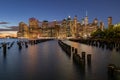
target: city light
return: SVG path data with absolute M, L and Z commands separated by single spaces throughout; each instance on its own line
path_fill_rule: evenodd
M 93 21 L 93 23 L 89 23 L 88 20 L 88 16 L 87 16 L 83 19 L 84 23 L 80 22 L 77 17 L 76 15 L 73 19 L 69 16 L 68 17 L 68 18 L 61 20 L 63 21 L 58 21 L 56 20 L 52 22 L 49 22 L 45 20 L 43 22 L 41 21 L 40 20 L 41 24 L 40 26 L 39 24 L 39 20 L 38 20 L 35 18 L 30 18 L 29 21 L 29 25 L 25 24 L 27 23 L 21 22 L 20 21 L 18 28 L 19 26 L 19 29 L 17 33 L 18 38 L 19 37 L 30 38 L 48 37 L 54 37 L 63 39 L 72 38 L 85 38 L 90 37 L 90 34 L 100 28 L 102 30 L 104 29 L 104 25 L 103 22 L 99 22 L 101 23 L 100 27 L 98 24 L 98 21 L 96 17 Z M 112 18 L 111 20 L 112 17 L 109 18 L 111 19 L 107 21 L 110 22 L 109 25 L 113 24 L 111 23 L 112 21 L 111 22 Z M 85 34 L 87 35 L 84 35 Z

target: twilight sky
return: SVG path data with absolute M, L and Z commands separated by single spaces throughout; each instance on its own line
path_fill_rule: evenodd
M 46 20 L 50 21 L 57 20 L 61 20 L 65 18 L 70 15 L 72 18 L 76 15 L 77 15 L 79 20 L 81 20 L 84 16 L 85 18 L 86 9 L 88 13 L 89 22 L 92 22 L 94 18 L 96 18 L 105 22 L 106 25 L 107 23 L 107 17 L 112 16 L 113 18 L 113 24 L 120 22 L 120 5 L 120 0 L 0 0 L 0 28 L 4 29 L 4 28 L 8 27 L 8 28 L 12 26 L 18 26 L 18 23 L 22 21 L 26 23 L 28 23 L 28 19 L 32 17 L 34 17 L 41 21 Z

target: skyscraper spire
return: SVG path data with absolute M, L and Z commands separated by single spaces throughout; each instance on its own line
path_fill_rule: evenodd
M 84 24 L 87 25 L 88 23 L 88 14 L 86 9 L 86 15 L 84 19 Z
M 86 16 L 88 16 L 88 13 L 86 9 Z

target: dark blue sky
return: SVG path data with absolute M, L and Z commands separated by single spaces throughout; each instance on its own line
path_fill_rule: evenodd
M 87 9 L 89 20 L 89 22 L 92 22 L 94 18 L 98 18 L 98 20 L 101 20 L 105 22 L 106 25 L 107 23 L 107 17 L 112 16 L 113 18 L 113 23 L 117 23 L 120 22 L 120 5 L 120 0 L 0 0 L 0 22 L 8 22 L 8 24 L 0 24 L 0 27 L 13 26 L 17 26 L 20 21 L 24 21 L 24 22 L 28 23 L 28 19 L 32 17 L 34 17 L 40 20 L 41 21 L 46 20 L 50 21 L 57 20 L 61 20 L 65 18 L 70 15 L 72 18 L 76 15 L 77 15 L 79 20 L 81 20 L 85 15 Z

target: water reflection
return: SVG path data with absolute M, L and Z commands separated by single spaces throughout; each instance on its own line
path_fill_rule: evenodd
M 6 59 L 6 53 L 3 53 L 3 58 Z
M 103 50 L 99 48 L 94 47 L 76 43 L 68 41 L 65 42 L 73 46 L 78 49 L 78 52 L 81 56 L 81 52 L 84 51 L 86 52 L 86 56 L 88 54 L 92 54 L 91 61 L 92 62 L 88 64 L 86 59 L 86 63 L 83 65 L 78 65 L 73 62 L 72 58 L 67 57 L 63 50 L 58 46 L 57 41 L 48 41 L 50 42 L 46 42 L 35 45 L 29 45 L 29 47 L 27 48 L 23 47 L 20 52 L 16 43 L 12 48 L 10 48 L 7 52 L 7 54 L 3 54 L 1 48 L 0 51 L 0 73 L 5 75 L 3 78 L 3 75 L 0 75 L 0 79 L 2 80 L 6 80 L 10 79 L 13 80 L 18 80 L 18 76 L 19 78 L 19 80 L 109 80 L 109 78 L 107 75 L 107 65 L 110 63 L 116 63 L 119 65 L 118 59 L 120 59 L 120 54 L 117 53 L 113 51 L 114 52 L 112 52 L 108 50 Z M 4 62 L 1 62 L 2 61 Z
M 38 55 L 37 57 L 38 51 L 38 46 L 34 45 L 35 46 L 29 46 L 29 48 L 26 53 L 26 58 L 25 56 L 26 60 L 25 62 L 24 60 L 24 65 L 23 63 L 25 70 L 25 75 L 28 75 L 26 76 L 28 79 L 32 78 L 32 74 L 33 75 L 36 73 L 37 69 Z
M 85 69 L 85 78 L 90 80 L 94 80 L 92 79 L 96 80 L 99 79 L 97 80 L 101 79 L 99 80 L 110 80 L 108 79 L 107 70 L 107 65 L 111 63 L 116 65 L 119 66 L 120 66 L 119 60 L 120 58 L 120 54 L 114 50 L 112 51 L 99 48 L 91 46 L 78 43 L 69 41 L 63 41 L 66 43 L 72 46 L 73 47 L 77 48 L 78 50 L 78 52 L 81 56 L 81 52 L 84 51 L 87 53 L 85 54 L 92 54 L 92 58 L 91 63 L 87 64 L 86 62 L 87 67 L 86 65 Z

